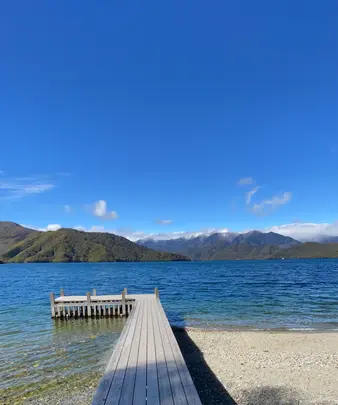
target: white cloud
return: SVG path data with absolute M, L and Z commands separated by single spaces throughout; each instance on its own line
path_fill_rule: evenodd
M 332 236 L 338 236 L 338 221 L 331 224 L 329 223 L 301 223 L 303 222 L 287 224 L 272 227 L 265 230 L 274 232 L 279 233 L 285 236 L 289 236 L 301 241 L 320 241 L 322 238 Z
M 72 210 L 71 206 L 69 205 L 64 205 L 64 210 L 66 213 L 70 213 Z
M 251 202 L 252 198 L 257 192 L 257 191 L 262 187 L 258 186 L 246 193 L 246 203 L 248 206 Z
M 248 177 L 244 178 L 240 178 L 237 183 L 237 184 L 241 186 L 244 185 L 250 185 L 255 183 L 254 179 L 251 177 Z
M 157 240 L 177 239 L 182 238 L 190 238 L 208 234 L 216 233 L 227 233 L 231 231 L 227 228 L 209 228 L 207 229 L 202 229 L 198 231 L 178 231 L 174 232 L 154 233 L 143 233 L 143 236 L 140 236 L 142 232 L 138 232 L 138 238 L 136 239 L 130 239 L 133 240 L 151 238 Z M 126 237 L 129 239 L 128 235 Z M 131 235 L 134 236 L 136 235 Z
M 252 210 L 254 213 L 259 214 L 264 213 L 266 208 L 272 210 L 276 208 L 281 205 L 283 205 L 287 203 L 291 200 L 292 196 L 292 192 L 283 192 L 282 194 L 274 196 L 270 199 L 264 200 L 257 204 L 253 204 Z
M 162 240 L 184 238 L 190 238 L 205 235 L 209 235 L 213 233 L 228 233 L 232 231 L 227 228 L 215 228 L 201 229 L 197 231 L 183 231 L 156 233 L 152 233 L 123 228 L 112 229 L 110 228 L 106 229 L 103 225 L 95 225 L 88 228 L 79 225 L 72 228 L 80 231 L 93 232 L 104 232 L 111 233 L 122 236 L 132 241 L 135 241 L 141 239 L 152 238 L 156 240 Z M 265 232 L 270 232 L 270 231 L 294 238 L 295 239 L 303 242 L 308 241 L 319 241 L 325 237 L 338 236 L 338 221 L 331 223 L 295 223 L 279 225 L 263 229 L 256 229 Z M 43 228 L 37 228 L 33 226 L 21 224 L 25 227 L 42 231 L 55 231 L 61 228 L 61 224 L 50 224 Z M 252 229 L 246 229 L 237 233 L 244 233 L 254 230 Z
M 174 221 L 170 219 L 159 219 L 155 221 L 157 222 L 156 223 L 160 225 L 168 225 L 172 223 Z
M 37 230 L 45 232 L 46 231 L 56 231 L 62 228 L 63 227 L 59 224 L 49 224 L 44 228 L 37 228 Z M 30 229 L 34 229 L 36 228 L 32 228 Z
M 56 186 L 52 182 L 45 179 L 40 179 L 32 177 L 22 177 L 20 178 L 7 179 L 4 181 L 0 181 L 0 198 L 5 199 L 13 199 L 22 198 L 26 196 L 36 194 L 40 194 L 50 190 Z
M 117 219 L 118 217 L 118 215 L 116 211 L 108 211 L 107 208 L 107 202 L 104 200 L 99 200 L 93 204 L 92 210 L 92 214 L 103 219 Z

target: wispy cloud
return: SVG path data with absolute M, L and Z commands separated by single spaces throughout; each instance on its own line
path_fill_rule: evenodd
M 52 181 L 45 178 L 41 179 L 34 177 L 20 177 L 16 178 L 7 178 L 0 182 L 0 199 L 16 199 L 25 197 L 29 195 L 40 194 L 52 189 L 56 186 Z
M 100 200 L 96 202 L 95 202 L 92 207 L 92 211 L 91 209 L 93 215 L 102 219 L 111 220 L 117 219 L 118 215 L 116 211 L 108 211 L 107 208 L 107 202 L 104 200 Z
M 248 206 L 251 202 L 252 198 L 257 192 L 257 191 L 262 187 L 258 186 L 254 188 L 253 189 L 246 193 L 246 199 L 245 197 L 246 203 Z
M 162 225 L 168 225 L 172 223 L 174 221 L 170 219 L 159 219 L 155 221 L 157 224 Z
M 64 205 L 64 210 L 67 214 L 68 213 L 72 212 L 72 207 L 69 205 Z
M 273 196 L 270 199 L 264 200 L 259 203 L 252 206 L 252 211 L 256 214 L 260 214 L 265 213 L 266 208 L 267 209 L 271 211 L 279 206 L 283 205 L 287 203 L 291 200 L 292 196 L 292 192 L 283 192 L 282 194 Z
M 237 183 L 240 186 L 246 185 L 250 185 L 255 183 L 255 180 L 251 177 L 247 177 L 245 178 L 240 178 Z

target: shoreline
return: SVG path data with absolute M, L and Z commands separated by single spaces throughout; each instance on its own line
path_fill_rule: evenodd
M 261 330 L 214 330 L 189 327 L 185 328 L 173 326 L 173 330 L 203 404 L 204 405 L 299 405 L 338 405 L 338 366 L 338 331 L 283 331 Z M 14 391 L 4 404 L 25 405 L 45 405 L 52 403 L 59 405 L 90 405 L 104 370 L 86 374 L 79 373 L 69 379 L 58 377 L 56 386 L 40 383 L 47 389 L 41 389 L 25 394 L 17 392 L 17 398 Z M 84 387 L 83 380 L 87 381 Z
M 173 330 L 184 331 L 188 332 L 191 331 L 195 331 L 215 333 L 220 332 L 242 332 L 265 333 L 274 333 L 279 334 L 287 333 L 285 334 L 294 333 L 307 333 L 311 334 L 330 333 L 338 333 L 338 328 L 293 328 L 284 327 L 268 328 L 255 328 L 246 326 L 240 327 L 232 327 L 228 326 L 220 327 L 205 327 L 183 326 L 179 326 L 173 325 L 172 328 Z

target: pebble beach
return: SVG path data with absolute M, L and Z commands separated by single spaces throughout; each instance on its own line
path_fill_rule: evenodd
M 203 405 L 214 405 L 218 404 L 231 405 L 338 405 L 338 332 L 282 332 L 260 331 L 215 331 L 196 329 L 182 329 L 176 328 L 175 334 L 184 356 L 202 401 Z M 57 388 L 45 391 L 41 396 L 23 399 L 15 403 L 26 405 L 43 405 L 51 403 L 58 405 L 90 405 L 100 378 L 100 374 L 93 374 L 86 385 L 78 384 L 69 385 L 66 381 Z

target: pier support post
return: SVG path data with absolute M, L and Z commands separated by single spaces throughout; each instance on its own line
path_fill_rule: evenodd
M 127 295 L 127 288 L 124 288 L 125 295 Z
M 159 299 L 159 291 L 157 287 L 154 289 L 154 290 L 156 298 Z
M 50 295 L 51 312 L 52 319 L 53 318 L 55 318 L 55 305 L 54 307 L 55 301 L 55 297 L 53 292 L 51 292 Z
M 90 317 L 91 317 L 91 305 L 90 292 L 87 292 L 87 316 Z
M 126 314 L 126 290 L 125 288 L 122 292 L 122 315 L 125 316 Z
M 61 288 L 60 291 L 60 295 L 62 298 L 65 294 L 64 293 L 64 288 Z
M 93 291 L 93 296 L 96 296 L 97 294 L 96 288 L 94 288 Z

